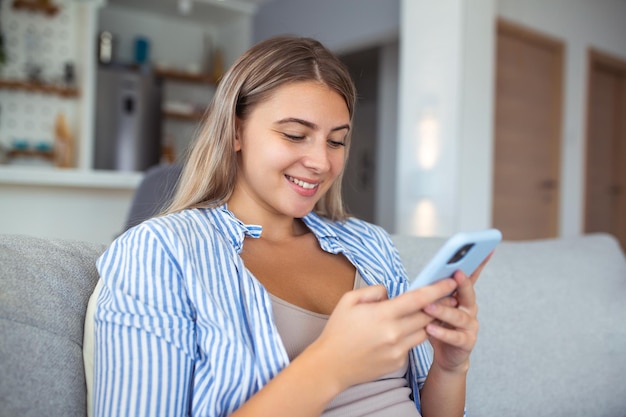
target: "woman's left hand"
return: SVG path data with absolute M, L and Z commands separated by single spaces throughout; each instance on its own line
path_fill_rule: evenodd
M 457 271 L 453 277 L 458 282 L 458 287 L 454 294 L 436 303 L 431 304 L 425 307 L 424 312 L 436 320 L 425 327 L 434 350 L 434 356 L 433 361 L 443 370 L 451 372 L 466 371 L 469 366 L 469 356 L 476 343 L 479 326 L 477 318 L 478 307 L 476 303 L 476 295 L 473 287 L 482 270 L 491 257 L 489 256 L 469 278 L 461 271 Z

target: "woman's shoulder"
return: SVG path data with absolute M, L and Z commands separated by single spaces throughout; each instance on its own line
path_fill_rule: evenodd
M 365 220 L 352 216 L 347 218 L 341 222 L 346 228 L 363 232 L 363 231 L 374 234 L 386 234 L 387 232 L 380 226 Z
M 124 232 L 113 244 L 124 242 L 136 245 L 149 244 L 153 242 L 158 242 L 162 245 L 167 247 L 195 245 L 201 242 L 205 244 L 221 240 L 226 236 L 234 235 L 233 230 L 239 226 L 227 217 L 219 208 L 201 208 L 187 209 L 172 213 L 151 218 Z
M 127 233 L 133 234 L 150 232 L 158 234 L 171 233 L 175 234 L 193 232 L 209 232 L 217 229 L 216 225 L 211 218 L 211 212 L 216 209 L 186 209 L 181 211 L 153 217 L 128 230 Z

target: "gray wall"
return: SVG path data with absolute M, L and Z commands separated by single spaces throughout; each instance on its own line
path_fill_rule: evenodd
M 274 0 L 260 8 L 253 22 L 254 42 L 279 34 L 290 34 L 312 37 L 319 40 L 340 56 L 346 56 L 373 48 L 378 50 L 378 63 L 374 80 L 368 80 L 369 86 L 359 85 L 359 92 L 376 99 L 362 102 L 360 113 L 357 106 L 357 118 L 376 119 L 369 127 L 362 127 L 361 132 L 366 134 L 368 140 L 374 142 L 373 168 L 372 188 L 365 197 L 368 207 L 362 210 L 363 204 L 352 198 L 359 194 L 348 195 L 348 203 L 354 214 L 380 225 L 391 232 L 395 224 L 395 211 L 396 189 L 395 167 L 398 117 L 397 112 L 398 90 L 398 41 L 400 18 L 400 0 Z M 355 125 L 355 139 L 361 137 Z M 371 87 L 376 91 L 366 91 Z M 360 181 L 358 177 L 351 181 Z
M 336 52 L 352 51 L 383 43 L 397 38 L 399 31 L 399 0 L 274 0 L 261 7 L 254 19 L 253 38 L 257 41 L 279 34 L 293 34 L 303 36 L 309 36 L 317 39 Z

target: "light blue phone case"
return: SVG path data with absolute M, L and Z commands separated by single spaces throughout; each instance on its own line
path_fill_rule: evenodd
M 450 277 L 458 270 L 462 270 L 467 276 L 471 275 L 482 262 L 495 248 L 502 239 L 502 235 L 500 231 L 496 229 L 488 229 L 478 231 L 458 233 L 449 238 L 436 254 L 421 271 L 415 279 L 411 281 L 409 290 L 411 290 L 431 284 L 439 280 Z

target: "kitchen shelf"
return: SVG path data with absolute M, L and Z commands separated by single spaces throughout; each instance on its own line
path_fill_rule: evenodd
M 69 87 L 57 84 L 42 83 L 23 80 L 0 79 L 0 89 L 12 89 L 25 91 L 33 93 L 37 93 L 57 95 L 67 98 L 77 98 L 80 94 L 78 89 L 74 87 Z
M 53 150 L 47 151 L 43 151 L 30 149 L 26 150 L 20 150 L 14 149 L 7 152 L 7 157 L 10 159 L 22 157 L 31 158 L 41 158 L 49 160 L 54 160 L 55 155 Z
M 41 186 L 96 189 L 125 189 L 134 190 L 139 184 L 144 176 L 144 172 L 130 172 L 95 170 L 84 170 L 68 168 L 42 167 L 0 166 L 0 186 L 16 185 L 19 186 Z
M 44 13 L 49 16 L 52 16 L 58 13 L 59 7 L 55 5 L 48 1 L 34 0 L 14 0 L 12 6 L 15 10 L 20 10 L 18 9 Z
M 216 81 L 214 77 L 210 74 L 192 73 L 178 70 L 166 69 L 160 69 L 158 68 L 154 70 L 156 76 L 171 80 L 191 83 L 204 84 L 215 85 Z

